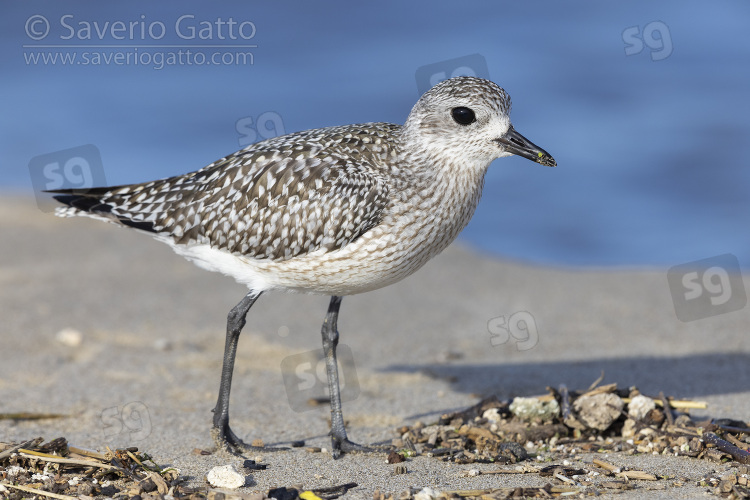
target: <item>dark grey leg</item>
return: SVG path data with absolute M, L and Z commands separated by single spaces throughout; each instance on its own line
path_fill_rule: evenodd
M 246 322 L 246 316 L 251 307 L 263 292 L 251 291 L 228 313 L 225 348 L 218 400 L 214 411 L 212 435 L 220 449 L 224 449 L 234 454 L 241 454 L 242 451 L 263 450 L 262 448 L 253 447 L 248 445 L 235 435 L 229 426 L 229 405 L 234 363 L 240 333 Z
M 322 327 L 322 338 L 325 357 L 330 398 L 331 412 L 332 455 L 335 460 L 343 453 L 355 451 L 363 451 L 367 452 L 376 450 L 351 442 L 347 437 L 342 412 L 336 354 L 336 348 L 338 343 L 339 335 L 337 328 L 337 319 L 342 297 L 332 296 L 326 317 Z

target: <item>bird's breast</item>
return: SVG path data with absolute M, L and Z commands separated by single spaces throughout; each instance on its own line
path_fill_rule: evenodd
M 404 176 L 392 176 L 388 189 L 389 200 L 377 224 L 346 245 L 333 249 L 322 248 L 284 261 L 245 259 L 250 278 L 237 280 L 251 284 L 262 283 L 262 289 L 280 289 L 334 295 L 347 295 L 369 291 L 387 286 L 411 275 L 448 246 L 469 222 L 476 208 L 481 195 L 483 180 L 483 171 L 476 174 L 466 169 L 444 175 L 419 176 L 407 171 Z

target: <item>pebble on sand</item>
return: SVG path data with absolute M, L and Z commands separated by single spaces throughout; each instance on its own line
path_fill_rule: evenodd
M 606 429 L 619 417 L 624 405 L 623 400 L 613 393 L 602 393 L 589 396 L 582 396 L 575 400 L 573 404 L 573 412 L 564 423 L 570 427 L 582 430 L 589 428 L 596 429 L 602 431 Z
M 486 419 L 490 422 L 497 423 L 502 420 L 502 416 L 497 408 L 492 408 L 487 410 L 483 413 L 482 417 Z
M 536 398 L 516 397 L 510 405 L 509 410 L 520 419 L 525 420 L 532 420 L 538 418 L 545 420 L 557 415 L 561 411 L 556 400 L 544 402 Z
M 435 500 L 438 496 L 439 493 L 435 490 L 429 487 L 425 487 L 414 495 L 414 500 Z
M 232 463 L 227 465 L 214 467 L 207 475 L 207 481 L 214 487 L 219 488 L 236 489 L 245 485 L 245 476 L 240 473 Z
M 71 347 L 76 347 L 82 344 L 83 337 L 82 332 L 72 328 L 64 328 L 56 333 L 55 338 L 60 344 Z
M 628 404 L 628 415 L 635 420 L 643 420 L 650 411 L 656 408 L 656 405 L 653 399 L 643 395 L 637 395 L 631 399 L 631 400 Z

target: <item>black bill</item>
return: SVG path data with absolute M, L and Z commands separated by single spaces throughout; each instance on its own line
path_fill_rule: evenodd
M 496 139 L 503 147 L 507 152 L 523 157 L 543 165 L 553 167 L 557 165 L 555 160 L 550 154 L 527 139 L 519 133 L 511 126 L 507 133 L 503 137 Z

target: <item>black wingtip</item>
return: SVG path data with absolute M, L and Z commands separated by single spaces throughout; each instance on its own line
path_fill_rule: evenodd
M 99 198 L 89 196 L 73 194 L 59 194 L 52 197 L 62 204 L 87 212 L 110 213 L 112 208 L 110 205 L 101 202 Z
M 53 198 L 64 205 L 89 213 L 104 214 L 109 214 L 120 223 L 125 226 L 149 232 L 156 232 L 153 222 L 138 221 L 129 219 L 123 216 L 112 213 L 113 206 L 100 200 L 100 196 L 111 191 L 109 188 L 96 188 L 91 190 L 75 190 L 71 189 L 51 191 L 44 191 L 54 194 Z
M 101 202 L 98 198 L 87 196 L 83 196 L 75 194 L 59 194 L 52 197 L 64 205 L 82 210 L 85 212 L 104 212 L 108 213 L 112 211 L 112 207 L 111 206 Z
M 153 222 L 136 221 L 128 219 L 121 218 L 118 218 L 119 222 L 125 226 L 145 231 L 155 233 L 157 232 L 154 226 Z

